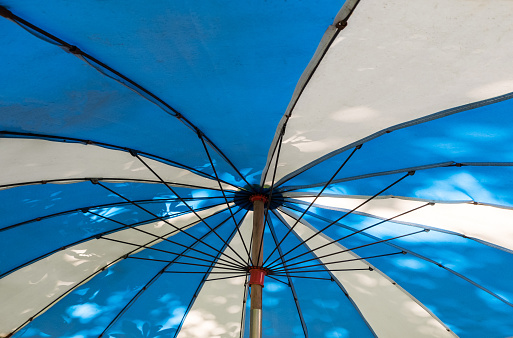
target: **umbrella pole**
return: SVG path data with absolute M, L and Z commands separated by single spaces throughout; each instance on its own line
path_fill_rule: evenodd
M 251 275 L 249 284 L 251 288 L 250 317 L 250 338 L 262 338 L 262 292 L 265 273 L 265 270 L 261 269 L 263 262 L 263 245 L 264 219 L 264 204 L 266 200 L 266 197 L 261 195 L 255 195 L 250 199 L 253 203 L 253 244 L 251 252 L 252 256 L 252 266 L 250 270 Z

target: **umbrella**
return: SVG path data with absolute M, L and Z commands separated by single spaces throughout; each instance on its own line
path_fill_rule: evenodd
M 266 337 L 506 337 L 513 332 L 511 188 L 511 124 L 513 29 L 508 24 L 513 8 L 511 1 L 433 0 L 235 2 L 221 1 L 184 2 L 90 1 L 0 1 L 1 112 L 0 117 L 1 198 L 0 335 L 10 337 L 236 337 L 262 335 Z

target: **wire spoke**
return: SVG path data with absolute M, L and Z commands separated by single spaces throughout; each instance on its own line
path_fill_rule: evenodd
M 197 128 L 195 128 L 195 130 L 197 134 L 201 134 L 203 138 L 207 141 L 207 143 L 211 145 L 220 156 L 229 164 L 242 179 L 250 189 L 254 191 L 253 187 L 250 184 L 244 176 L 233 163 L 228 158 L 220 149 L 217 145 L 216 145 L 202 132 Z M 237 188 L 241 189 L 242 188 L 237 186 Z
M 447 162 L 437 163 L 405 168 L 386 171 L 370 173 L 347 177 L 334 180 L 331 184 L 336 184 L 346 182 L 354 181 L 368 178 L 391 175 L 406 173 L 412 171 L 417 171 L 433 169 L 442 168 L 449 168 L 447 167 L 457 168 L 465 166 L 472 166 L 469 164 L 457 163 L 453 161 L 449 161 Z M 294 186 L 288 186 L 284 188 L 282 192 L 291 192 L 299 190 L 308 189 L 324 186 L 324 182 L 320 182 L 316 183 Z M 499 165 L 497 162 L 494 164 Z
M 174 337 L 176 338 L 178 335 L 189 311 L 192 307 L 201 289 L 204 284 L 206 279 L 212 274 L 223 274 L 220 272 L 214 272 L 213 273 L 212 268 L 209 268 L 207 272 L 208 273 L 205 273 L 193 296 L 181 321 L 175 333 Z M 229 241 L 231 241 L 235 235 L 235 229 L 231 234 L 229 238 Z M 241 225 L 243 221 L 246 216 L 247 216 L 248 212 L 247 211 L 244 217 L 240 222 Z M 226 245 L 224 245 L 222 250 L 226 249 Z M 172 271 L 166 271 L 164 272 L 171 273 L 173 272 Z M 233 271 L 229 273 L 233 275 Z M 221 254 L 219 254 L 218 257 L 219 259 Z M 179 272 L 177 273 L 181 273 L 183 272 Z
M 334 244 L 350 237 L 379 225 L 394 219 L 405 215 L 414 211 L 416 211 L 427 206 L 429 206 L 435 204 L 430 202 L 397 215 L 381 221 L 371 225 L 367 227 L 357 231 L 350 234 L 331 241 L 316 248 L 308 250 L 308 251 L 288 259 L 287 261 L 291 261 L 298 258 L 308 254 L 332 244 Z M 290 207 L 287 208 L 291 209 Z
M 324 280 L 333 281 L 333 279 L 329 278 L 316 277 L 306 276 L 302 276 L 286 274 L 285 275 L 281 274 L 273 274 L 273 276 L 285 277 L 296 278 L 311 279 L 320 280 Z
M 95 239 L 101 238 L 106 239 L 103 236 L 114 233 L 118 232 L 118 231 L 137 226 L 147 224 L 147 221 L 142 221 L 126 226 L 124 226 L 95 234 L 90 236 L 68 244 L 41 255 L 0 274 L 0 279 L 22 268 L 38 261 L 55 253 L 85 242 Z M 149 234 L 160 239 L 162 239 L 157 235 Z M 222 212 L 222 210 L 213 214 L 212 216 Z M 186 247 L 185 245 L 177 243 L 178 245 Z M 188 226 L 192 225 L 196 222 L 194 222 L 187 225 Z M 169 235 L 174 232 L 166 234 Z M 152 243 L 152 241 L 146 244 Z M 233 263 L 230 260 L 229 263 Z
M 304 319 L 299 303 L 297 294 L 292 280 L 289 276 L 288 270 L 285 272 L 287 276 L 288 284 L 274 277 L 269 275 L 269 277 L 287 285 L 291 288 L 291 290 L 302 327 L 305 336 L 308 336 L 307 331 L 306 321 Z M 282 261 L 283 268 L 285 271 L 287 267 L 283 260 L 282 251 L 280 246 L 278 244 L 277 238 L 274 227 L 270 218 L 268 220 L 268 226 L 270 230 L 273 240 L 275 244 L 278 249 L 278 253 Z
M 224 198 L 226 204 L 229 210 L 236 228 L 243 245 L 248 257 L 248 259 L 247 263 L 249 264 L 250 258 L 250 254 L 242 235 L 240 232 L 239 228 L 237 227 L 237 223 L 234 216 L 230 206 L 230 204 L 227 199 L 223 188 L 211 157 L 209 152 L 207 146 L 204 141 L 201 134 L 198 134 L 199 138 L 200 138 L 212 168 L 218 184 Z
M 30 185 L 43 185 L 51 183 L 72 183 L 84 181 L 91 181 L 91 177 L 78 177 L 74 178 L 70 178 L 54 179 L 33 181 L 19 182 L 0 185 L 0 189 L 4 189 L 9 188 Z M 130 178 L 108 177 L 104 177 L 100 179 L 102 180 L 112 182 L 121 182 L 154 183 L 161 183 L 157 180 L 141 179 Z M 210 190 L 219 191 L 213 188 L 188 184 L 173 182 L 165 182 L 171 185 L 189 188 L 206 190 Z M 100 180 L 99 178 L 96 180 Z
M 332 35 L 323 50 L 319 57 L 314 56 L 315 64 L 311 69 L 308 76 L 304 82 L 300 79 L 299 84 L 301 84 L 299 91 L 298 91 L 297 87 L 293 94 L 292 100 L 293 104 L 288 106 L 291 108 L 287 108 L 286 114 L 284 116 L 285 119 L 282 125 L 282 132 L 284 135 L 286 127 L 291 116 L 295 108 L 307 85 L 310 81 L 324 57 L 335 40 L 339 34 L 347 25 L 340 25 L 336 24 L 336 31 Z M 283 178 L 278 182 L 280 186 L 281 185 L 309 168 L 308 166 L 302 168 L 301 172 L 297 172 L 292 177 L 290 174 Z M 349 15 L 340 22 L 346 22 L 352 12 L 352 10 Z M 276 144 L 274 144 L 273 153 L 275 152 Z
M 290 266 L 294 266 L 299 264 L 303 264 L 309 261 L 311 261 L 317 259 L 328 257 L 338 254 L 350 251 L 353 251 L 362 248 L 367 247 L 378 244 L 405 237 L 429 231 L 427 229 L 423 229 L 418 231 L 398 236 L 386 239 L 381 240 L 363 245 L 362 245 L 348 249 L 343 250 L 338 252 L 327 254 L 321 256 L 317 256 L 314 258 L 308 259 L 302 262 L 294 263 L 288 265 Z M 288 263 L 288 260 L 284 261 Z
M 307 212 L 319 197 L 329 185 L 355 153 L 357 150 L 361 149 L 361 145 L 355 147 L 348 157 L 345 160 L 336 171 L 313 200 L 306 209 L 300 216 L 279 243 L 281 245 L 286 238 Z M 272 254 L 276 250 L 277 246 L 276 247 L 271 253 L 268 259 Z M 264 263 L 264 266 L 267 261 L 267 259 Z
M 241 311 L 241 316 L 240 329 L 239 338 L 242 338 L 244 326 L 244 322 L 246 310 L 246 306 L 248 291 L 248 275 L 246 275 L 245 280 L 244 287 L 244 291 L 242 304 Z
M 504 303 L 513 308 L 513 303 L 512 303 L 480 284 L 474 281 L 462 274 L 440 263 L 418 253 L 414 251 L 401 246 L 394 243 L 389 242 L 385 242 L 385 245 L 401 250 L 424 261 L 442 268 L 457 277 L 462 279 L 487 293 Z M 332 221 L 322 216 L 311 213 L 309 215 L 323 221 L 327 223 Z M 336 225 L 342 228 L 352 231 L 356 232 L 357 229 L 350 227 L 346 225 L 337 223 Z M 380 238 L 364 232 L 359 235 L 376 240 L 380 240 Z M 457 236 L 463 237 L 461 234 Z M 287 207 L 289 208 L 295 210 L 291 207 Z
M 171 273 L 190 274 L 203 274 L 206 272 L 202 271 L 171 271 L 167 270 L 163 272 L 166 273 Z M 211 274 L 233 274 L 236 272 L 230 271 L 212 271 L 207 273 Z M 219 267 L 215 267 L 216 269 Z
M 200 176 L 209 178 L 210 179 L 214 179 L 213 177 L 194 168 L 178 162 L 159 156 L 142 151 L 129 149 L 124 147 L 107 143 L 94 141 L 92 140 L 45 134 L 29 133 L 6 131 L 0 131 L 0 136 L 5 135 L 15 136 L 19 138 L 32 138 L 72 143 L 71 142 L 87 145 L 92 145 L 125 152 L 136 152 L 148 158 L 151 158 L 167 164 L 177 168 L 184 169 Z M 197 187 L 211 190 L 215 190 L 207 187 Z M 228 183 L 223 181 L 223 183 L 230 184 Z
M 146 249 L 170 254 L 188 258 L 194 259 L 211 263 L 212 261 L 210 260 L 197 257 L 169 251 L 167 250 L 159 249 L 145 245 L 142 245 L 128 242 L 110 238 L 108 237 L 100 237 L 103 239 L 119 243 L 124 244 L 135 246 Z M 239 266 L 237 266 L 232 264 L 228 264 L 220 262 L 216 263 L 224 266 L 236 268 Z
M 281 283 L 290 287 L 291 286 L 290 284 L 278 279 L 278 278 L 272 276 L 274 275 L 268 275 L 266 276 Z
M 273 172 L 273 175 L 271 183 L 270 191 L 267 203 L 267 207 L 265 208 L 264 223 L 264 231 L 262 231 L 262 237 L 260 241 L 260 246 L 258 255 L 258 259 L 257 262 L 260 259 L 263 247 L 263 238 L 265 231 L 265 227 L 267 222 L 268 216 L 269 208 L 271 204 L 272 196 L 274 188 L 275 180 L 279 158 L 281 151 L 282 142 L 284 133 L 285 133 L 285 125 L 284 125 L 279 139 L 278 141 L 279 143 L 277 151 L 275 164 Z M 264 262 L 268 260 L 267 259 L 263 261 L 262 266 L 266 263 Z M 271 256 L 274 252 L 274 249 L 270 254 Z
M 176 233 L 176 232 L 180 232 L 187 233 L 183 229 L 175 230 L 162 236 L 157 235 L 152 233 L 138 228 L 133 226 L 127 225 L 123 223 L 108 217 L 89 211 L 88 212 L 105 219 L 118 224 L 123 225 L 123 226 L 145 234 L 167 242 L 181 246 L 187 248 L 187 246 L 181 243 L 170 240 L 168 237 Z M 211 257 L 215 258 L 216 256 L 207 253 L 196 249 L 190 248 L 194 251 L 205 255 Z M 182 228 L 187 228 L 198 222 L 192 222 Z M 219 258 L 231 265 L 235 264 L 231 261 Z M 215 228 L 218 228 L 224 224 L 228 219 L 226 219 Z M 237 262 L 236 262 L 236 266 L 244 266 Z M 212 233 L 214 229 L 210 229 L 208 233 Z M 225 210 L 222 210 L 218 212 L 219 214 Z M 220 252 L 217 249 L 216 252 Z
M 195 240 L 198 240 L 203 244 L 217 252 L 221 252 L 219 250 L 194 236 L 184 231 L 168 221 L 158 216 L 145 208 L 121 195 L 108 187 L 97 181 L 96 182 L 96 183 L 92 181 L 93 184 L 96 184 L 119 197 L 129 202 L 137 207 L 153 216 L 158 218 L 162 221 L 179 231 L 183 232 L 185 234 Z M 229 255 L 225 253 L 225 256 L 231 259 L 238 264 L 240 264 L 241 262 L 240 262 L 234 258 Z M 245 264 L 244 260 L 242 260 L 242 264 L 243 266 Z
M 266 165 L 265 172 L 265 173 L 266 174 L 262 175 L 261 184 L 264 185 L 267 178 L 268 173 L 270 168 L 270 164 L 271 164 L 275 154 L 278 147 L 281 142 L 283 136 L 284 128 L 282 128 L 282 129 L 279 136 L 277 141 L 273 148 L 273 151 L 270 158 L 271 160 L 269 163 L 269 165 Z
M 40 221 L 51 218 L 65 215 L 75 213 L 83 212 L 83 210 L 97 209 L 101 209 L 129 204 L 129 202 L 119 202 L 115 203 L 112 203 L 97 205 L 81 207 L 59 212 L 38 217 L 1 228 L 0 231 L 1 232 L 27 224 Z M 176 202 L 178 199 L 167 198 L 169 199 L 152 199 L 138 200 L 133 202 L 144 204 L 142 203 L 153 203 L 172 202 Z M 204 210 L 213 207 L 221 205 L 216 203 L 215 205 L 204 207 L 200 210 Z M 203 199 L 212 199 L 219 198 L 221 197 L 203 197 Z M 183 212 L 179 213 L 173 214 L 173 216 L 178 216 L 184 214 Z
M 35 315 L 12 331 L 8 336 L 8 337 L 19 331 L 23 327 L 34 318 L 41 314 L 64 297 L 70 292 L 74 290 L 84 283 L 91 279 L 91 278 L 122 260 L 127 258 L 129 254 L 135 253 L 140 249 L 137 248 L 98 269 L 77 283 L 68 290 L 63 294 L 62 294 L 40 310 Z M 97 235 L 81 240 L 77 242 L 53 251 L 50 253 L 39 257 L 21 266 L 26 266 L 42 258 L 46 257 L 55 252 L 60 251 L 68 247 L 96 238 Z M 1 275 L 0 278 L 7 275 L 12 272 L 20 268 L 20 266 Z M 186 247 L 185 253 L 188 249 L 192 250 L 192 246 L 196 244 L 194 242 L 190 247 Z M 156 279 L 164 272 L 162 271 L 156 275 Z M 113 323 L 117 320 L 118 316 L 111 322 Z M 202 238 L 205 238 L 208 234 L 203 235 Z M 135 297 L 131 299 L 135 299 L 138 297 L 139 293 Z M 149 244 L 155 241 L 155 240 L 146 243 Z M 111 233 L 114 231 L 104 232 L 106 233 Z M 145 290 L 144 288 L 139 291 L 141 292 Z M 124 311 L 127 306 L 121 311 Z M 103 334 L 99 335 L 102 336 Z
M 279 257 L 281 260 L 283 265 L 283 269 L 287 272 L 288 272 L 286 268 L 287 268 L 286 263 L 285 265 L 284 261 L 281 248 L 279 244 L 278 245 L 277 237 L 275 231 L 275 230 L 270 219 L 268 219 L 268 226 L 270 230 L 272 237 L 276 247 L 278 250 Z M 275 269 L 271 271 L 277 271 L 277 269 Z M 290 279 L 289 282 L 290 283 L 291 283 Z
M 338 222 L 354 212 L 355 211 L 375 198 L 393 186 L 397 184 L 409 176 L 413 176 L 414 172 L 409 172 L 391 184 L 366 200 L 351 210 L 332 222 L 322 229 L 318 231 L 285 253 L 283 256 L 285 256 L 289 254 L 313 238 L 323 232 L 329 228 L 334 224 Z M 268 264 L 269 267 L 276 263 L 277 259 Z M 291 232 L 293 228 L 290 228 L 288 233 Z M 296 226 L 299 223 L 295 223 Z
M 134 259 L 150 261 L 162 262 L 169 263 L 174 261 L 157 259 L 133 256 L 129 256 L 128 259 Z M 218 265 L 217 263 L 214 265 L 208 265 L 192 263 L 175 261 L 174 264 L 179 264 L 183 265 L 196 266 L 212 268 L 216 265 Z M 216 269 L 228 270 L 237 271 L 247 271 L 243 268 L 237 267 L 226 267 L 216 266 Z
M 333 269 L 313 270 L 306 270 L 300 271 L 302 270 L 296 271 L 292 271 L 292 273 L 310 273 L 327 272 L 342 271 L 340 272 L 357 271 L 372 271 L 373 269 L 369 267 L 367 268 L 357 268 L 337 269 Z M 284 272 L 277 272 L 278 274 Z
M 196 217 L 210 229 L 213 229 L 185 200 L 183 200 L 177 192 L 167 184 L 164 181 L 141 157 L 137 154 L 133 154 L 138 160 L 164 184 L 177 198 L 179 198 L 182 203 L 192 212 L 193 212 Z M 218 233 L 214 231 L 214 233 L 223 243 L 227 245 L 230 250 L 236 254 L 244 262 L 244 258 L 225 241 Z M 229 211 L 233 218 L 238 233 L 240 234 L 239 230 L 231 209 L 228 203 L 227 203 Z M 226 201 L 226 196 L 224 192 L 218 179 L 217 181 L 221 188 L 222 193 Z M 216 177 L 217 178 L 217 174 Z
M 241 274 L 239 275 L 232 276 L 226 277 L 217 278 L 211 279 L 206 279 L 205 282 L 209 281 L 213 281 L 227 279 L 242 277 L 247 276 L 247 274 Z
M 200 241 L 198 240 L 182 251 L 181 255 L 174 258 L 172 262 L 165 265 L 143 288 L 142 287 L 139 291 L 129 302 L 118 314 L 109 324 L 100 335 L 101 338 L 107 331 L 138 298 L 150 286 L 164 273 L 165 273 L 170 266 L 174 263 L 183 255 L 190 250 L 193 250 L 193 246 L 194 246 Z M 207 233 L 200 237 L 201 240 L 206 238 L 212 231 L 207 232 Z M 219 259 L 221 254 L 222 253 L 218 253 L 214 259 Z M 226 220 L 217 226 L 220 227 Z M 131 251 L 136 253 L 137 250 Z
M 398 252 L 384 254 L 371 256 L 354 258 L 355 259 L 348 259 L 337 261 L 323 263 L 308 265 L 307 266 L 293 267 L 291 269 L 291 266 L 301 264 L 305 263 L 304 262 L 300 262 L 295 264 L 290 264 L 286 269 L 282 268 L 273 269 L 272 271 L 281 272 L 286 272 L 284 271 L 291 272 L 295 272 L 298 270 L 307 268 L 312 267 L 323 266 L 348 262 L 358 261 L 366 259 L 377 258 L 395 255 L 402 254 L 406 254 L 405 250 Z M 334 254 L 336 254 L 344 252 L 345 251 L 341 251 L 336 253 Z M 331 270 L 329 271 L 333 271 L 335 270 Z

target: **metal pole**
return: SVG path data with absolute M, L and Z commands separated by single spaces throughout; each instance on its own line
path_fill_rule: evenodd
M 265 198 L 253 198 L 253 235 L 252 258 L 252 265 L 255 267 L 261 267 L 263 263 L 263 247 L 264 217 L 264 204 Z M 258 284 L 251 284 L 250 320 L 250 338 L 262 338 L 262 291 L 263 285 Z M 256 269 L 251 271 L 252 275 L 257 274 L 261 274 L 262 271 Z M 261 275 L 262 283 L 263 284 L 263 275 Z

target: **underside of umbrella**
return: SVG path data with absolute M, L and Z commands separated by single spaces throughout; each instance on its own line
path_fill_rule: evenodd
M 261 1 L 253 3 L 229 1 L 176 2 L 94 1 L 0 1 L 0 168 L 0 337 L 447 337 L 507 337 L 513 333 L 513 192 L 512 167 L 513 30 L 509 24 L 513 1 L 457 0 L 406 1 L 398 0 Z

